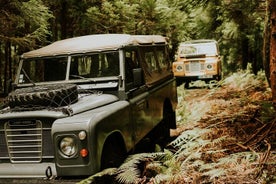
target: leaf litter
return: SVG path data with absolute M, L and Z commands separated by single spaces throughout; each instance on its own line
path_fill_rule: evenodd
M 183 183 L 274 183 L 276 182 L 276 118 L 275 109 L 271 101 L 271 91 L 265 79 L 264 73 L 260 72 L 257 76 L 246 71 L 242 71 L 234 74 L 220 82 L 220 86 L 210 89 L 192 89 L 184 90 L 182 86 L 178 87 L 178 92 L 181 97 L 177 111 L 178 129 L 172 133 L 178 137 L 170 144 L 174 151 L 175 156 L 182 164 L 181 172 L 185 179 L 181 178 Z M 186 138 L 189 134 L 192 138 L 188 142 Z M 175 183 L 173 182 L 167 181 L 167 183 Z

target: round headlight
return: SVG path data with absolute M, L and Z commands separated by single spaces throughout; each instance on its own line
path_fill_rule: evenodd
M 60 151 L 65 155 L 69 157 L 73 156 L 76 152 L 77 148 L 76 147 L 75 139 L 71 137 L 64 137 L 60 142 Z
M 210 64 L 209 64 L 205 67 L 209 70 L 212 70 L 213 68 L 214 67 Z
M 179 64 L 176 68 L 177 71 L 182 71 L 183 69 L 184 68 L 180 65 Z

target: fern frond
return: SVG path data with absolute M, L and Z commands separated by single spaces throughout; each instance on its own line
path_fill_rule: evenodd
M 217 168 L 219 169 L 213 169 L 203 173 L 204 176 L 209 176 L 211 181 L 212 180 L 215 178 L 220 177 L 224 175 L 225 175 L 225 170 L 221 168 Z
M 185 143 L 187 144 L 182 145 L 182 147 L 175 153 L 175 157 L 179 160 L 185 160 L 185 162 L 192 159 L 200 158 L 203 148 L 212 143 L 211 140 L 204 140 L 200 138 L 197 139 L 193 141 Z M 189 158 L 186 158 L 187 157 Z
M 189 161 L 199 159 L 201 158 L 202 153 L 198 152 L 193 152 L 195 153 L 192 153 L 184 160 L 182 164 L 183 164 Z
M 137 154 L 129 156 L 125 161 L 118 169 L 118 173 L 116 179 L 119 181 L 117 182 L 129 184 L 134 183 L 140 178 L 141 174 L 140 166 L 144 164 L 145 161 L 149 159 L 150 155 L 149 153 L 140 153 L 142 154 Z
M 212 131 L 209 129 L 193 128 L 195 129 L 185 131 L 173 141 L 172 141 L 170 145 L 176 148 L 178 148 L 182 146 L 184 144 L 190 141 L 192 141 L 201 136 L 204 134 L 206 134 Z
M 192 162 L 190 166 L 195 168 L 199 168 L 201 166 L 205 164 L 204 161 L 200 160 L 194 160 L 196 161 Z
M 153 170 L 157 173 L 160 171 L 161 167 L 162 166 L 158 166 L 157 162 L 169 159 L 168 155 L 166 154 L 172 154 L 168 151 L 166 152 L 148 153 L 144 153 L 136 154 L 129 156 L 122 165 L 118 168 L 117 173 L 116 180 L 121 183 L 127 184 L 131 184 L 136 182 L 140 180 L 142 176 L 142 172 L 144 172 L 147 168 L 148 167 Z M 154 169 L 153 165 L 154 166 L 156 167 Z M 152 167 L 152 168 L 149 167 L 153 166 Z
M 161 174 L 157 175 L 150 181 L 154 184 L 167 183 L 165 182 L 170 181 L 172 176 L 170 175 L 164 174 Z
M 227 135 L 219 137 L 216 139 L 212 140 L 212 146 L 214 146 L 218 144 L 221 144 L 223 141 L 228 140 L 229 136 Z
M 209 154 L 211 154 L 209 155 L 219 153 L 223 153 L 229 150 L 227 149 L 223 149 L 219 150 L 213 149 L 215 150 L 209 149 L 204 153 Z
M 235 153 L 230 155 L 226 157 L 221 158 L 218 163 L 222 165 L 227 165 L 232 164 L 239 165 L 242 159 L 243 160 L 247 162 L 251 162 L 255 161 L 259 158 L 258 154 L 251 152 L 238 152 L 240 153 Z
M 201 164 L 199 168 L 200 173 L 201 172 L 205 171 L 206 172 L 213 169 L 217 167 L 218 164 L 216 163 L 203 163 L 205 164 Z
M 126 170 L 126 168 L 122 169 L 121 167 L 120 172 L 116 177 L 116 179 L 119 183 L 128 184 L 132 184 L 137 182 L 135 181 L 138 181 L 141 175 L 140 170 L 136 168 L 132 167 L 128 167 Z

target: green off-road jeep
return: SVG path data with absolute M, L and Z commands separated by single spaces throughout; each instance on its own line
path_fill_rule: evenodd
M 64 176 L 85 176 L 93 174 L 107 167 L 117 167 L 131 151 L 135 150 L 135 146 L 143 140 L 150 140 L 151 144 L 161 144 L 170 136 L 169 132 L 171 128 L 176 128 L 175 113 L 177 102 L 176 84 L 171 70 L 172 66 L 168 56 L 167 43 L 165 37 L 154 35 L 101 34 L 78 37 L 55 42 L 42 48 L 22 54 L 16 79 L 13 85 L 14 89 L 7 98 L 7 108 L 0 110 L 0 178 L 45 177 Z

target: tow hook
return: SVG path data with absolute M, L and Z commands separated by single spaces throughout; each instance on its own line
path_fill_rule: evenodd
M 49 165 L 45 171 L 46 177 L 48 180 L 49 180 L 53 178 L 52 171 L 51 167 Z

